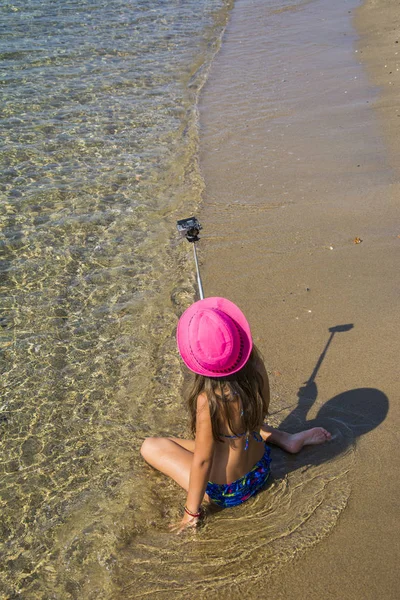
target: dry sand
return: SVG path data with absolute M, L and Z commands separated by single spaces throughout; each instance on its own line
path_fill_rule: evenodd
M 400 231 L 399 212 L 400 68 L 400 7 L 399 2 L 370 0 L 356 10 L 357 2 L 317 0 L 276 11 L 264 0 L 237 0 L 220 52 L 215 61 L 201 99 L 201 162 L 206 184 L 205 201 L 200 216 L 204 228 L 202 270 L 206 295 L 225 295 L 238 303 L 250 319 L 256 343 L 261 347 L 270 372 L 273 396 L 285 394 L 293 401 L 298 387 L 310 376 L 332 326 L 352 322 L 353 330 L 337 335 L 317 375 L 319 401 L 326 401 L 343 391 L 366 387 L 382 391 L 389 399 L 389 415 L 379 426 L 357 440 L 356 463 L 350 475 L 352 487 L 348 503 L 332 533 L 312 548 L 299 554 L 268 582 L 262 593 L 273 599 L 333 598 L 342 600 L 393 599 L 399 597 L 399 549 L 398 498 L 400 494 L 398 436 L 400 413 L 398 394 L 399 318 L 398 303 Z M 249 589 L 249 598 L 258 597 L 261 590 Z

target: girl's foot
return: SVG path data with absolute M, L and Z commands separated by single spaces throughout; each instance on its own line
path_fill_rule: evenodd
M 298 453 L 305 445 L 318 445 L 330 440 L 332 436 L 327 430 L 321 427 L 317 427 L 294 434 L 289 434 L 282 447 L 289 453 Z

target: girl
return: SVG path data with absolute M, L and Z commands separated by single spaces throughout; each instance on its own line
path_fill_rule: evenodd
M 147 438 L 142 445 L 141 454 L 148 463 L 173 479 L 188 492 L 182 520 L 175 528 L 180 532 L 188 527 L 195 527 L 201 518 L 201 502 L 212 502 L 221 507 L 228 507 L 240 504 L 255 494 L 264 486 L 270 471 L 270 449 L 264 442 L 273 443 L 291 453 L 297 453 L 304 445 L 321 444 L 331 438 L 330 432 L 319 427 L 293 434 L 275 429 L 265 424 L 270 398 L 268 377 L 263 363 L 253 344 L 249 324 L 238 306 L 220 296 L 197 301 L 185 311 L 179 321 L 177 331 L 177 343 L 180 354 L 187 367 L 195 374 L 187 391 L 187 399 L 191 416 L 191 427 L 195 440 L 173 438 Z

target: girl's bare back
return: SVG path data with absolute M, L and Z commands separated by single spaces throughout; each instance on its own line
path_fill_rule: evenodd
M 264 443 L 255 439 L 251 433 L 248 437 L 246 434 L 239 437 L 234 436 L 233 432 L 228 430 L 225 424 L 221 424 L 221 432 L 224 437 L 223 441 L 215 443 L 213 462 L 210 477 L 210 481 L 220 484 L 226 484 L 235 481 L 249 472 L 258 461 L 262 458 L 264 451 Z M 233 421 L 235 431 L 242 433 L 241 404 L 239 399 L 229 400 Z

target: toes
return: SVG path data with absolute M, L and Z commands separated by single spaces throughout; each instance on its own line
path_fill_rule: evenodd
M 326 441 L 329 441 L 331 438 L 332 437 L 330 432 L 323 428 L 320 429 L 322 429 L 322 433 Z
M 331 434 L 325 428 L 319 427 L 314 429 L 314 433 L 316 442 L 319 443 L 324 443 L 325 441 L 329 441 L 331 438 Z

